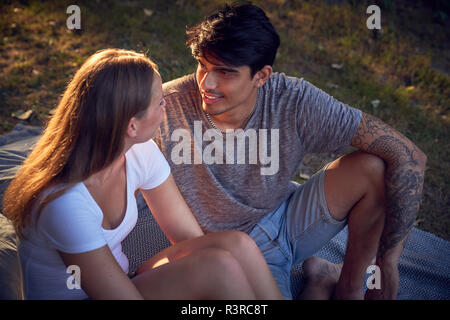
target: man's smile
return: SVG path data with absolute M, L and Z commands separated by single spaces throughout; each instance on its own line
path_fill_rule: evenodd
M 218 102 L 224 98 L 224 96 L 210 93 L 203 92 L 201 93 L 202 97 L 202 100 L 207 104 L 213 104 Z

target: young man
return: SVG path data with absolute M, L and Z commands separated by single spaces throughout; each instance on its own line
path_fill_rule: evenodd
M 396 299 L 398 289 L 398 260 L 419 208 L 424 176 L 426 157 L 412 142 L 395 130 L 374 117 L 343 104 L 306 81 L 273 72 L 272 67 L 279 44 L 279 36 L 262 10 L 250 4 L 228 6 L 189 30 L 187 43 L 198 63 L 197 73 L 165 83 L 164 90 L 167 105 L 157 142 L 171 165 L 172 172 L 182 193 L 205 232 L 233 229 L 245 231 L 258 243 L 285 298 L 292 298 L 290 290 L 290 272 L 292 265 L 302 261 L 308 280 L 301 299 L 364 299 L 363 283 L 367 267 L 374 263 L 380 267 L 382 279 L 381 289 L 367 290 L 366 298 Z M 359 149 L 330 163 L 300 186 L 290 181 L 306 153 L 345 151 L 350 145 Z M 311 256 L 347 224 L 349 228 L 348 246 L 342 267 Z

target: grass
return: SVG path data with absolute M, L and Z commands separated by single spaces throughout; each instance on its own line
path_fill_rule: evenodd
M 280 34 L 282 42 L 274 68 L 293 76 L 303 77 L 343 102 L 375 115 L 404 134 L 417 144 L 428 156 L 427 172 L 424 186 L 423 203 L 419 213 L 417 227 L 450 240 L 450 163 L 450 139 L 449 124 L 450 102 L 449 5 L 444 1 L 351 1 L 322 1 L 262 0 L 253 2 L 265 10 Z M 184 46 L 186 25 L 192 25 L 221 6 L 223 1 L 192 0 L 138 1 L 76 1 L 81 10 L 81 30 L 71 31 L 66 28 L 67 8 L 73 1 L 21 1 L 4 1 L 0 9 L 0 134 L 10 131 L 20 121 L 11 117 L 12 112 L 34 110 L 34 116 L 29 122 L 40 125 L 45 123 L 50 111 L 55 107 L 69 80 L 87 57 L 99 49 L 117 47 L 146 52 L 159 66 L 164 81 L 195 71 L 195 65 L 188 49 Z M 382 30 L 375 32 L 366 28 L 366 7 L 374 3 L 380 6 Z M 312 163 L 316 170 L 327 157 L 322 157 Z M 342 65 L 341 69 L 331 68 L 332 63 Z M 380 100 L 378 107 L 372 104 L 372 100 Z

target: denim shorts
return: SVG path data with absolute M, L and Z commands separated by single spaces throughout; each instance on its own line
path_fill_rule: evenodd
M 303 261 L 318 251 L 330 240 L 345 227 L 347 220 L 338 221 L 331 216 L 325 199 L 324 184 L 325 171 L 329 164 L 327 164 L 306 182 L 302 184 L 296 184 L 297 188 L 286 201 L 282 203 L 279 207 L 262 218 L 255 226 L 249 234 L 259 247 L 266 260 L 271 271 L 285 299 L 292 299 L 290 275 L 292 266 Z

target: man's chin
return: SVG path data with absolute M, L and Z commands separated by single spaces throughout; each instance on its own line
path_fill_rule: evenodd
M 207 104 L 204 102 L 203 101 L 202 107 L 203 111 L 213 116 L 216 116 L 221 114 L 227 111 L 227 109 L 217 104 Z

